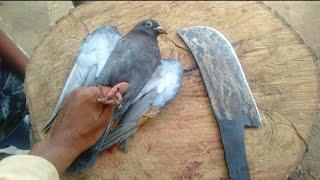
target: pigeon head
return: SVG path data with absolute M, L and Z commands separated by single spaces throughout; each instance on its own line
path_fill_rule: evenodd
M 167 34 L 167 33 L 160 25 L 157 21 L 152 19 L 147 19 L 149 20 L 144 20 L 138 23 L 133 29 L 133 31 L 137 32 L 141 32 L 146 33 L 152 36 L 152 37 L 156 37 L 160 34 Z

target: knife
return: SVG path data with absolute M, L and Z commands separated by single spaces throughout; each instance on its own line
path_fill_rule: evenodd
M 202 26 L 192 26 L 179 29 L 177 33 L 190 49 L 198 65 L 205 83 L 206 88 L 209 96 L 211 105 L 218 123 L 224 149 L 228 172 L 230 179 L 245 180 L 251 179 L 246 154 L 244 140 L 244 126 L 257 127 L 261 125 L 261 118 L 256 104 L 235 51 L 229 41 L 219 32 L 213 28 Z

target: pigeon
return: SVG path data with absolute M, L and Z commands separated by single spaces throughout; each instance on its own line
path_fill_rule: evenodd
M 160 63 L 161 58 L 157 38 L 158 34 L 166 34 L 166 32 L 159 24 L 156 20 L 145 20 L 140 22 L 129 32 L 122 38 L 119 41 L 114 49 L 96 81 L 95 84 L 112 86 L 115 90 L 118 83 L 125 82 L 129 83 L 129 87 L 122 101 L 123 106 L 115 114 L 114 119 L 116 119 L 124 113 L 128 108 L 150 78 L 152 74 Z
M 111 96 L 117 94 L 117 84 L 121 82 L 125 82 L 129 83 L 129 88 L 123 98 L 118 96 L 117 103 L 121 103 L 119 108 L 114 113 L 112 120 L 106 129 L 104 134 L 95 145 L 84 152 L 75 160 L 69 168 L 67 172 L 80 172 L 93 166 L 98 153 L 118 143 L 124 143 L 128 150 L 128 140 L 138 129 L 141 124 L 139 119 L 151 109 L 160 109 L 177 94 L 181 86 L 182 68 L 178 60 L 161 60 L 160 51 L 158 46 L 157 37 L 160 34 L 166 34 L 165 30 L 161 27 L 157 21 L 152 19 L 141 21 L 130 31 L 122 38 L 116 27 L 109 25 L 105 25 L 98 28 L 86 37 L 80 48 L 74 65 L 71 71 L 55 107 L 51 115 L 44 126 L 44 130 L 48 130 L 50 127 L 61 107 L 65 98 L 74 88 L 84 86 L 96 86 L 101 85 L 114 86 L 111 90 L 114 93 L 107 98 L 97 99 L 102 103 L 110 104 Z M 115 120 L 122 118 L 123 119 L 118 127 L 113 126 Z M 131 127 L 132 123 L 136 125 Z

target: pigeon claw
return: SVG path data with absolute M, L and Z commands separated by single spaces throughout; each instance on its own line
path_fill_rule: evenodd
M 118 84 L 113 87 L 112 88 L 108 93 L 106 97 L 98 98 L 97 99 L 98 102 L 105 104 L 113 105 L 117 105 L 118 108 L 121 108 L 122 106 L 122 100 L 123 98 L 121 94 L 125 93 L 125 91 L 127 91 L 129 84 L 125 82 L 123 82 Z

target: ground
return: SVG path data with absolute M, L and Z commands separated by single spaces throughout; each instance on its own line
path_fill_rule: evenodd
M 18 45 L 24 49 L 30 57 L 35 47 L 59 18 L 67 14 L 70 9 L 74 7 L 72 1 L 52 1 L 46 2 L 42 1 L 36 2 L 20 2 L 0 1 L 0 28 L 6 31 Z M 263 2 L 288 23 L 291 28 L 299 34 L 307 46 L 309 46 L 317 58 L 314 62 L 319 69 L 320 65 L 319 61 L 320 57 L 320 2 L 301 2 Z M 291 174 L 290 179 L 320 179 L 320 155 L 319 151 L 320 147 L 320 115 L 316 121 L 312 131 L 312 135 L 309 141 L 309 150 L 300 164 L 295 171 Z

